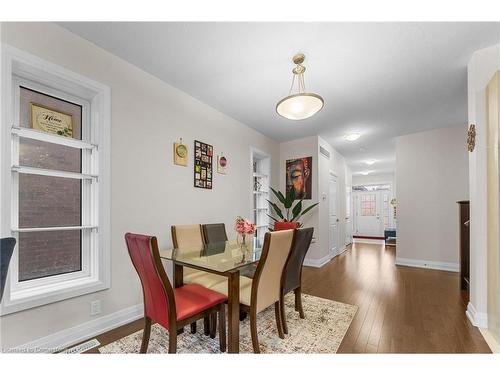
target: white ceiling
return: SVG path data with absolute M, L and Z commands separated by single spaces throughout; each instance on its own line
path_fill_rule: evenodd
M 88 23 L 59 23 L 64 27 L 232 117 L 279 141 L 285 141 L 316 134 L 321 135 L 345 156 L 354 173 L 370 170 L 374 173 L 392 172 L 394 168 L 394 137 L 435 128 L 467 124 L 466 65 L 473 51 L 500 42 L 500 23 L 188 23 L 149 23 L 93 22 Z M 281 118 L 275 111 L 275 103 L 288 94 L 292 76 L 291 57 L 298 52 L 306 53 L 306 89 L 324 96 L 325 104 L 323 110 L 311 118 L 295 122 Z M 363 135 L 355 142 L 346 142 L 342 136 L 349 131 L 358 131 Z M 364 164 L 366 159 L 376 159 L 377 163 L 371 166 Z

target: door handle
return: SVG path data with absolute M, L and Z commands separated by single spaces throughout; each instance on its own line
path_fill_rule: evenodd
M 339 219 L 337 217 L 336 222 L 339 222 Z

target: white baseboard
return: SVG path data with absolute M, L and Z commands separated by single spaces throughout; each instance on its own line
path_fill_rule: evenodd
M 452 263 L 431 261 L 415 259 L 403 258 L 396 257 L 395 263 L 396 265 L 413 267 L 440 270 L 452 272 L 459 272 L 459 263 Z
M 471 323 L 475 326 L 481 328 L 487 328 L 488 324 L 488 320 L 487 313 L 479 313 L 470 301 L 467 306 L 466 315 Z
M 42 353 L 51 353 L 56 352 L 105 332 L 143 317 L 144 312 L 142 303 L 93 320 L 89 321 L 77 326 L 63 330 L 41 338 L 18 346 L 11 351 L 15 352 Z
M 331 258 L 329 254 L 327 254 L 327 255 L 321 258 L 317 259 L 311 259 L 306 257 L 303 264 L 305 266 L 319 268 L 323 266 L 331 260 Z
M 360 243 L 375 244 L 385 245 L 385 240 L 383 239 L 379 239 L 361 238 L 353 238 L 353 243 Z
M 480 331 L 483 337 L 493 353 L 498 354 L 500 354 L 500 342 L 498 342 L 489 330 L 485 328 L 479 328 Z

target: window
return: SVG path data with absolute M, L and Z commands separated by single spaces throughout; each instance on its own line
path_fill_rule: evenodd
M 5 314 L 104 289 L 109 285 L 109 88 L 15 49 L 3 46 L 3 62 L 8 68 L 2 77 L 2 82 L 10 82 L 10 90 L 4 88 L 2 107 L 11 109 L 9 116 L 3 117 L 1 129 L 2 143 L 10 152 L 2 154 L 1 165 L 1 237 L 13 236 L 18 240 L 11 263 L 1 313 Z
M 376 214 L 376 194 L 365 194 L 361 196 L 361 216 L 375 216 Z
M 391 190 L 391 185 L 387 184 L 378 184 L 374 185 L 361 185 L 353 186 L 353 191 L 374 191 Z

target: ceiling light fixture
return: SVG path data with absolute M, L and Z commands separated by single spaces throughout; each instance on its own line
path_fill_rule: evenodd
M 365 176 L 373 172 L 371 171 L 363 171 L 365 172 L 361 172 L 359 173 Z
M 296 67 L 292 69 L 293 75 L 292 82 L 288 96 L 279 101 L 276 106 L 276 112 L 283 117 L 292 120 L 300 120 L 308 118 L 319 112 L 324 107 L 324 100 L 320 95 L 306 92 L 304 78 L 304 73 L 306 69 L 302 64 L 305 59 L 305 54 L 296 54 L 292 60 L 296 66 Z M 295 83 L 297 80 L 297 93 L 293 94 L 292 93 Z
M 355 141 L 362 135 L 358 132 L 355 132 L 351 133 L 344 135 L 344 139 L 348 141 Z
M 375 159 L 369 159 L 371 160 L 367 160 L 364 162 L 368 165 L 372 165 L 377 162 L 376 161 Z

